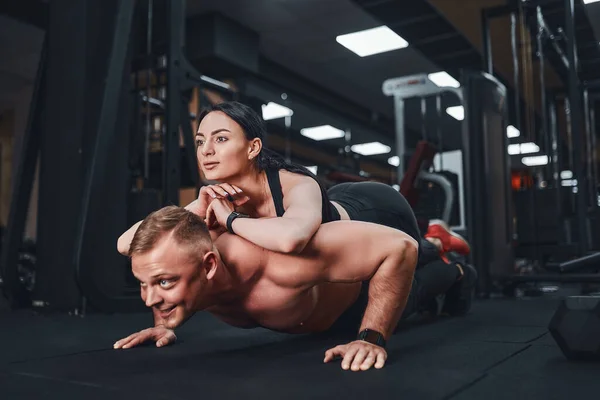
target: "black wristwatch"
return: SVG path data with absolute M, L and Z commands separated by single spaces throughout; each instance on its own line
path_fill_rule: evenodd
M 235 219 L 240 217 L 243 218 L 247 218 L 250 216 L 243 214 L 239 213 L 235 211 L 234 211 L 228 216 L 226 224 L 227 231 L 234 235 L 235 233 L 232 228 L 232 223 Z
M 374 344 L 383 348 L 386 346 L 386 341 L 383 335 L 379 332 L 369 329 L 365 329 L 359 333 L 357 337 L 358 340 L 362 340 Z

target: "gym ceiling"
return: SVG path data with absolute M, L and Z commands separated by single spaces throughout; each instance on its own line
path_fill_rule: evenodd
M 388 78 L 423 73 L 446 71 L 458 80 L 460 68 L 482 70 L 481 9 L 514 4 L 515 0 L 211 0 L 187 0 L 187 13 L 189 18 L 208 13 L 218 13 L 259 35 L 260 55 L 258 74 L 246 79 L 246 87 L 266 100 L 281 102 L 281 93 L 286 92 L 294 112 L 292 129 L 325 124 L 352 131 L 352 143 L 379 141 L 392 147 L 391 153 L 379 156 L 363 157 L 365 169 L 377 175 L 386 174 L 388 157 L 395 155 L 393 101 L 382 94 L 381 85 Z M 14 98 L 33 81 L 44 26 L 48 11 L 48 1 L 40 0 L 3 1 L 0 7 L 0 109 L 9 107 Z M 582 0 L 575 0 L 576 28 L 581 81 L 600 80 L 600 2 L 585 5 Z M 410 43 L 407 48 L 365 57 L 359 57 L 336 42 L 336 36 L 375 27 L 386 25 Z M 514 88 L 510 35 L 510 20 L 507 16 L 492 20 L 491 31 L 495 74 L 510 88 Z M 333 161 L 338 148 L 345 146 L 342 138 L 323 142 L 313 142 L 295 133 L 295 151 L 308 162 Z M 538 63 L 534 58 L 528 66 L 530 73 L 522 73 L 521 99 L 532 108 L 537 108 L 539 100 Z M 546 21 L 553 32 L 564 26 L 564 0 L 535 0 L 541 6 Z M 565 90 L 566 72 L 549 59 L 546 65 L 547 87 L 559 92 Z M 459 137 L 460 122 L 444 113 L 443 133 L 447 137 Z M 418 106 L 407 121 L 410 134 L 417 138 L 422 134 Z M 456 104 L 451 97 L 443 97 L 443 108 Z M 529 141 L 525 126 L 520 137 L 511 141 Z M 317 149 L 325 153 L 325 157 L 315 157 Z M 281 146 L 281 140 L 274 139 L 274 147 Z M 522 125 L 528 125 L 525 116 Z M 202 65 L 195 65 L 202 71 Z

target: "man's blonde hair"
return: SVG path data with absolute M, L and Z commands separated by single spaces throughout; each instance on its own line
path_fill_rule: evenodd
M 200 257 L 212 246 L 210 235 L 206 225 L 200 217 L 184 208 L 175 206 L 167 206 L 152 213 L 145 218 L 138 228 L 131 242 L 128 255 L 131 257 L 137 254 L 143 254 L 153 249 L 164 236 L 172 232 L 176 244 L 185 246 Z

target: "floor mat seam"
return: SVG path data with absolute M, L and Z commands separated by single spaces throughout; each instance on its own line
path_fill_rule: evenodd
M 532 346 L 533 345 L 529 344 L 518 350 L 514 352 L 502 359 L 493 364 L 484 370 L 485 373 L 489 373 L 491 370 L 504 363 L 510 359 L 514 357 L 531 348 Z
M 6 366 L 32 362 L 49 360 L 64 357 L 69 357 L 79 355 L 89 354 L 99 352 L 107 351 L 113 349 L 108 349 L 98 349 L 85 351 L 68 353 L 36 358 L 31 358 L 23 360 L 12 361 L 5 364 Z
M 108 385 L 99 384 L 82 381 L 53 377 L 44 375 L 24 372 L 19 372 L 5 371 L 5 374 L 9 375 L 12 374 L 12 375 L 28 377 L 36 379 L 41 379 L 58 382 L 66 383 L 72 385 L 88 387 L 106 390 L 116 392 L 122 393 L 126 394 L 127 393 L 124 389 Z M 167 399 L 172 400 L 172 397 L 164 397 L 158 394 L 159 398 L 167 400 Z
M 464 392 L 479 382 L 488 377 L 488 373 L 484 373 L 482 374 L 471 381 L 462 385 L 458 388 L 453 391 L 449 394 L 444 396 L 441 400 L 449 400 Z
M 532 339 L 525 343 L 532 343 L 542 338 L 548 334 L 548 331 L 545 332 Z

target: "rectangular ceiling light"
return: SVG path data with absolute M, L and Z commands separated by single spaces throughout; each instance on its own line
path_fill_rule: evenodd
M 508 154 L 511 155 L 516 155 L 520 154 L 520 144 L 509 144 L 508 147 Z
M 317 141 L 327 140 L 339 138 L 343 138 L 345 136 L 345 132 L 330 125 L 324 125 L 320 126 L 305 128 L 301 129 L 300 133 L 304 136 Z
M 453 106 L 455 107 L 450 107 L 446 109 L 446 112 L 451 116 L 456 119 L 460 121 L 464 120 L 464 107 L 462 106 Z
M 539 146 L 534 143 L 530 142 L 526 142 L 528 143 L 521 143 L 520 146 L 520 154 L 526 154 L 539 152 L 540 150 Z
M 573 177 L 573 175 L 572 171 L 568 170 L 565 170 L 560 172 L 560 178 L 563 179 L 572 179 Z
M 518 129 L 511 125 L 510 124 L 507 128 L 507 137 L 510 138 L 515 138 L 520 136 L 520 132 Z
M 351 51 L 362 57 L 404 48 L 408 46 L 408 42 L 394 32 L 386 26 L 379 27 L 365 30 L 337 36 L 336 39 L 337 42 Z
M 540 150 L 539 146 L 532 142 L 528 142 L 526 143 L 517 143 L 508 145 L 508 154 L 512 155 L 525 154 L 535 153 L 540 151 Z
M 443 72 L 439 72 L 433 73 L 428 75 L 428 77 L 433 83 L 439 87 L 449 87 L 458 88 L 460 87 L 460 83 L 446 72 L 442 71 Z
M 383 144 L 379 142 L 372 142 L 368 143 L 358 144 L 351 146 L 351 150 L 356 153 L 366 156 L 381 154 L 389 153 L 391 151 L 391 147 Z
M 600 0 L 583 0 L 583 3 L 586 4 L 594 3 L 595 2 L 600 1 Z
M 391 165 L 396 167 L 399 166 L 399 158 L 398 156 L 395 156 L 388 158 L 387 162 Z
M 293 111 L 289 108 L 273 102 L 269 102 L 268 104 L 262 104 L 262 115 L 264 121 L 270 120 L 287 117 L 293 115 Z
M 535 156 L 523 157 L 522 159 L 522 163 L 527 166 L 538 166 L 547 165 L 548 163 L 548 156 L 546 155 L 541 155 L 539 156 Z

